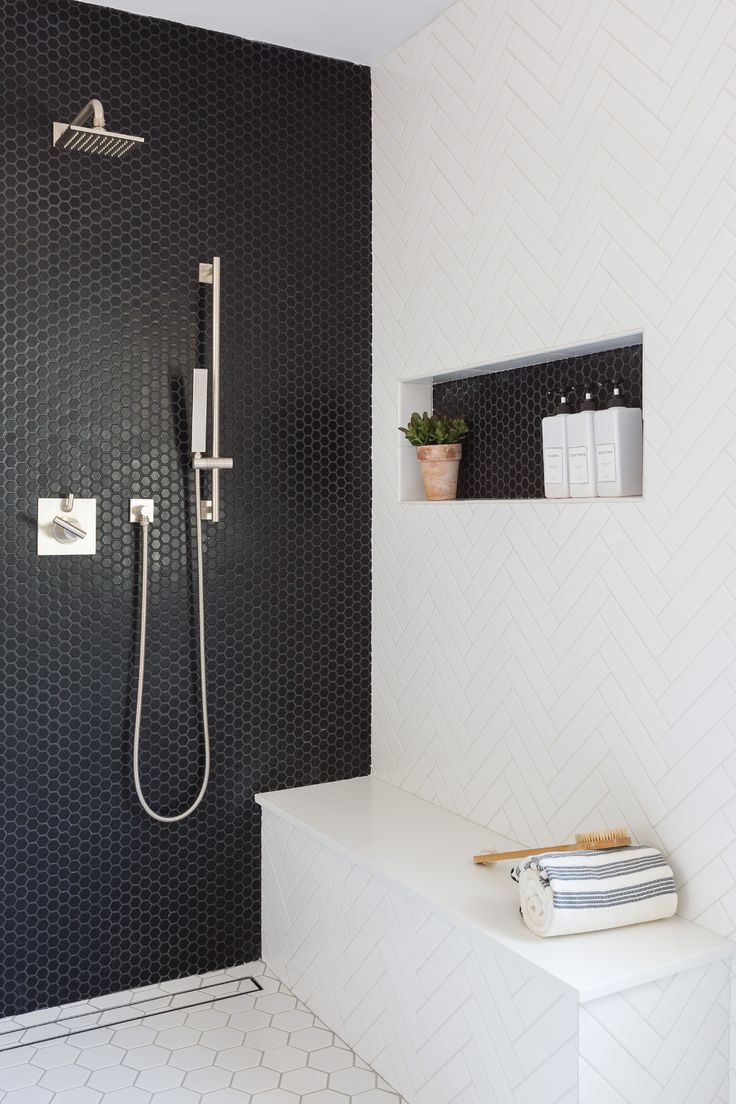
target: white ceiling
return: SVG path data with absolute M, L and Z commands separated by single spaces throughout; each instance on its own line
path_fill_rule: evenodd
M 310 52 L 368 64 L 387 54 L 451 5 L 452 0 L 83 0 L 87 2 L 228 33 L 249 39 L 282 45 Z

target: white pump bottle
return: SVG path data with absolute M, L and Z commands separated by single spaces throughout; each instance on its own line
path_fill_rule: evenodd
M 568 465 L 571 497 L 597 497 L 597 489 L 595 419 L 596 404 L 590 388 L 586 388 L 579 412 L 569 415 L 567 427 Z
M 641 407 L 626 407 L 619 385 L 614 385 L 612 395 L 607 404 L 607 409 L 595 412 L 598 495 L 604 497 L 640 496 L 642 492 L 642 460 L 643 448 Z
M 570 417 L 567 397 L 564 393 L 560 397 L 555 409 L 555 414 L 542 419 L 542 432 L 545 496 L 549 498 L 570 498 L 568 458 L 567 425 Z

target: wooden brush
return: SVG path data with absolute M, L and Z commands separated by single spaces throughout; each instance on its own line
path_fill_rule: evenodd
M 574 844 L 554 845 L 543 847 L 529 848 L 504 852 L 486 852 L 474 856 L 474 863 L 489 865 L 501 861 L 518 859 L 548 852 L 567 852 L 583 850 L 604 850 L 631 845 L 631 838 L 625 829 L 617 828 L 601 831 L 576 834 Z

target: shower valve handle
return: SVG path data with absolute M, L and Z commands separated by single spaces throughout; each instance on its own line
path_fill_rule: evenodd
M 62 516 L 63 515 L 56 515 L 53 520 L 52 525 L 55 539 L 61 543 L 70 543 L 77 540 L 83 539 L 87 534 L 75 519 Z

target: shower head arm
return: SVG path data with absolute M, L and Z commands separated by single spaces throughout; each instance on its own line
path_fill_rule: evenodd
M 97 129 L 105 129 L 105 119 L 103 107 L 99 99 L 91 99 L 85 106 L 71 121 L 70 126 L 79 126 L 89 119 L 93 119 L 93 127 Z
M 70 123 L 54 121 L 52 128 L 52 143 L 55 148 L 103 155 L 115 158 L 120 158 L 145 142 L 142 137 L 112 132 L 106 129 L 104 111 L 100 100 L 92 98 Z

